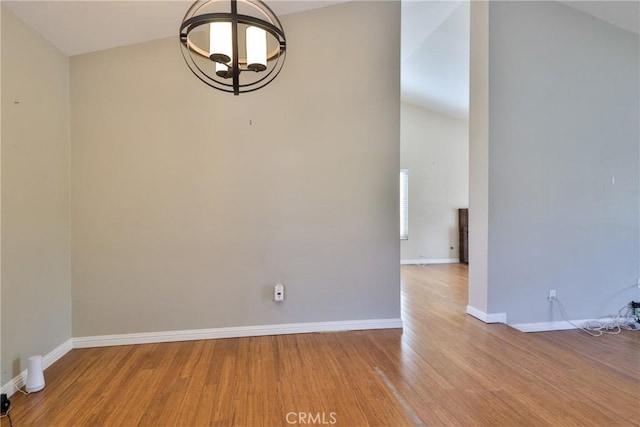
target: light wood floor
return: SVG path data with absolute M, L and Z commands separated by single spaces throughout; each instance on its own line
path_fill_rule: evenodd
M 47 384 L 43 391 L 27 396 L 16 394 L 12 397 L 14 426 L 172 426 L 229 425 L 254 426 L 284 426 L 296 423 L 353 426 L 377 425 L 394 426 L 428 425 L 541 426 L 640 426 L 640 331 L 594 338 L 577 331 L 524 334 L 503 325 L 487 325 L 465 314 L 467 299 L 467 267 L 462 265 L 403 266 L 402 291 L 404 329 L 263 337 L 73 350 L 45 372 Z

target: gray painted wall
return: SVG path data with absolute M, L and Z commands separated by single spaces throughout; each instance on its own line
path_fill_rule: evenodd
M 2 340 L 1 338 L 2 324 L 2 262 L 1 237 L 2 223 L 1 219 L 2 215 L 2 199 L 1 195 L 2 181 L 2 169 L 1 165 L 2 151 L 2 103 L 2 70 L 1 63 L 0 65 L 0 386 L 4 383 L 1 371 L 2 367 Z M 4 9 L 0 3 L 0 54 L 1 56 L 2 34 L 2 13 Z
M 489 137 L 489 39 L 488 32 L 489 12 L 488 1 L 472 1 L 470 7 L 470 82 L 469 117 L 469 264 L 468 306 L 483 313 L 488 313 L 488 213 Z
M 459 119 L 403 102 L 401 106 L 401 167 L 409 170 L 409 239 L 401 242 L 401 260 L 446 260 L 459 258 L 458 208 L 468 208 L 469 125 L 467 121 Z
M 28 28 L 9 11 L 3 8 L 2 17 L 2 129 L 2 188 L 1 252 L 2 256 L 2 331 L 2 384 L 14 377 L 26 368 L 26 360 L 29 356 L 48 353 L 71 337 L 70 227 L 69 222 L 69 105 L 68 58 L 40 36 Z
M 73 333 L 75 337 L 109 334 L 303 322 L 400 318 L 398 183 L 400 120 L 400 2 L 353 2 L 288 16 L 282 20 L 289 41 L 286 65 L 278 78 L 263 90 L 235 97 L 209 88 L 193 77 L 181 58 L 175 37 L 71 58 L 72 154 L 72 227 Z M 274 283 L 283 282 L 287 299 L 280 305 L 272 301 Z
M 538 322 L 562 320 L 546 299 L 548 289 L 556 289 L 571 318 L 576 319 L 615 314 L 619 308 L 640 296 L 636 281 L 640 274 L 639 256 L 640 136 L 639 36 L 554 2 L 492 2 L 490 6 L 489 41 L 490 74 L 489 119 L 489 312 L 507 312 L 509 323 Z

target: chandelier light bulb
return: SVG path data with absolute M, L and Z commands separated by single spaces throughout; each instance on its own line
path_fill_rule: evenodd
M 247 67 L 250 70 L 258 72 L 266 70 L 267 66 L 267 38 L 266 33 L 263 29 L 249 25 L 246 30 Z
M 233 52 L 232 45 L 232 26 L 231 22 L 214 22 L 210 24 L 209 41 L 209 53 L 211 60 L 225 65 L 231 61 Z

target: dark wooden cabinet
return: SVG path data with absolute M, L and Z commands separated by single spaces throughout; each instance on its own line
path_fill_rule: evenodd
M 468 264 L 468 208 L 458 209 L 459 235 L 459 255 L 460 263 Z

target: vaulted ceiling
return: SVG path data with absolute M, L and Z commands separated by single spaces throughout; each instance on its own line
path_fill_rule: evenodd
M 469 0 L 428 1 L 404 0 L 402 7 L 402 39 L 401 54 L 402 97 L 405 101 L 463 119 L 468 117 L 469 47 Z M 40 33 L 69 56 L 167 37 L 176 35 L 183 15 L 191 4 L 192 0 L 148 0 L 126 1 L 116 0 L 44 1 L 16 0 L 2 2 L 31 27 Z M 630 31 L 639 33 L 639 2 L 635 1 L 562 1 L 567 5 Z M 272 0 L 267 3 L 280 16 L 343 2 L 345 0 Z
M 468 118 L 469 92 L 469 67 L 470 5 L 468 1 L 407 1 L 402 4 L 401 85 L 402 99 L 407 102 L 452 116 L 464 119 Z

